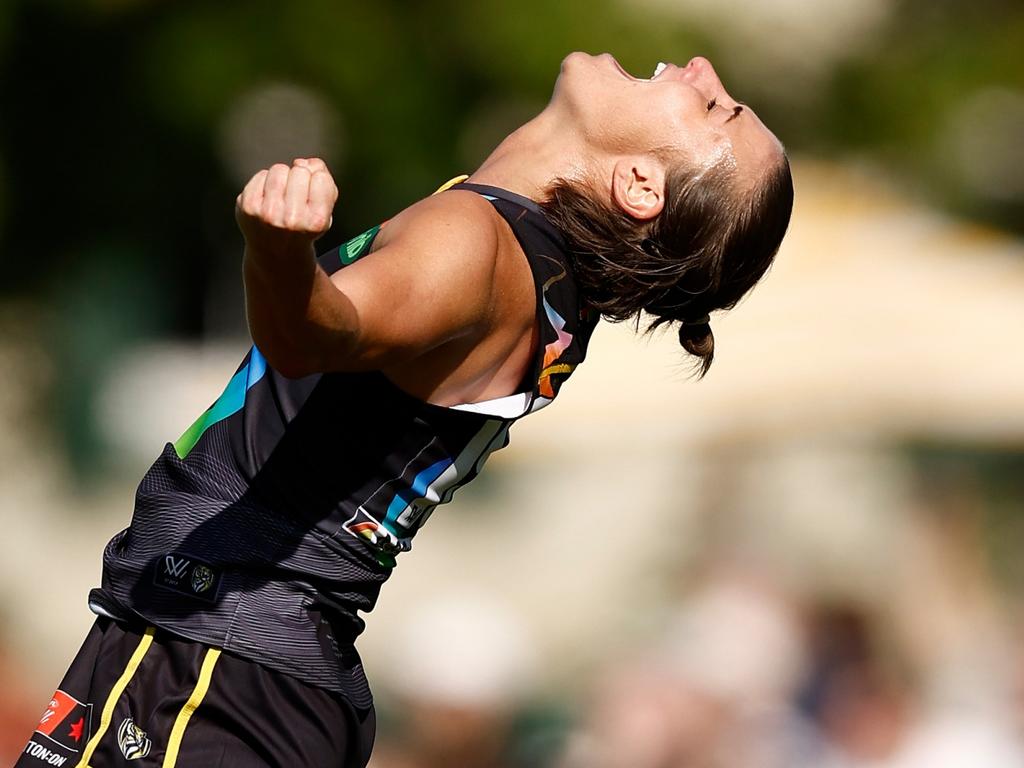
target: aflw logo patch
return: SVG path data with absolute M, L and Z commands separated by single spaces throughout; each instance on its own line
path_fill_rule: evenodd
M 215 602 L 220 588 L 221 574 L 214 566 L 185 553 L 173 552 L 164 555 L 155 561 L 154 583 L 158 586 L 173 590 L 188 596 L 210 602 Z
M 164 561 L 165 572 L 170 576 L 176 578 L 180 578 L 190 563 L 190 561 L 184 558 L 176 558 L 170 554 L 165 556 Z
M 149 754 L 152 744 L 145 732 L 135 724 L 132 718 L 128 717 L 120 725 L 117 732 L 118 745 L 126 760 L 131 760 L 144 758 Z

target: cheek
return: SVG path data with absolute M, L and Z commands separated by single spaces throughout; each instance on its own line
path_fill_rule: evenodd
M 585 107 L 588 112 L 590 132 L 607 148 L 623 152 L 646 151 L 660 145 L 665 140 L 663 124 L 654 113 L 643 107 L 643 103 L 627 94 L 605 91 L 592 93 Z
M 710 123 L 703 105 L 694 100 L 690 92 L 674 92 L 659 102 L 658 120 L 661 124 L 661 146 L 691 163 L 701 165 L 706 158 L 721 156 L 723 144 L 728 145 L 728 141 L 721 131 Z
M 658 95 L 656 99 L 652 99 L 646 111 L 647 120 L 656 126 L 663 146 L 667 148 L 687 146 L 691 146 L 702 132 L 705 126 L 699 111 L 695 109 L 692 101 L 685 98 L 686 94 L 674 90 Z

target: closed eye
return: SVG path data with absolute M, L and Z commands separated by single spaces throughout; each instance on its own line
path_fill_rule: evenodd
M 707 103 L 707 111 L 709 112 L 714 109 L 717 103 L 717 99 L 715 98 L 711 98 Z

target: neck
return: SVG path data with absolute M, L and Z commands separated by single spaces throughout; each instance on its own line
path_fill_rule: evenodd
M 581 143 L 575 131 L 568 129 L 558 115 L 549 108 L 505 138 L 470 177 L 468 181 L 503 188 L 539 202 L 545 198 L 547 191 L 555 180 L 561 178 L 583 181 L 587 173 Z

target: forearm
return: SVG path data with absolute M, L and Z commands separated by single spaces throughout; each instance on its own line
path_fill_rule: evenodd
M 334 288 L 316 260 L 313 244 L 330 226 L 338 190 L 325 164 L 318 158 L 296 158 L 292 167 L 279 163 L 255 174 L 236 199 L 235 216 L 245 241 L 243 268 L 247 321 L 254 342 L 274 368 L 287 376 L 294 377 L 328 369 L 329 357 L 345 353 L 346 345 L 354 343 L 356 315 L 350 301 Z
M 316 263 L 314 247 L 310 245 L 289 253 L 272 253 L 246 246 L 243 264 L 243 274 L 247 319 L 253 341 L 274 368 L 292 378 L 328 369 L 344 358 L 346 350 L 354 347 L 357 329 L 357 316 L 351 303 L 331 282 L 329 277 Z

